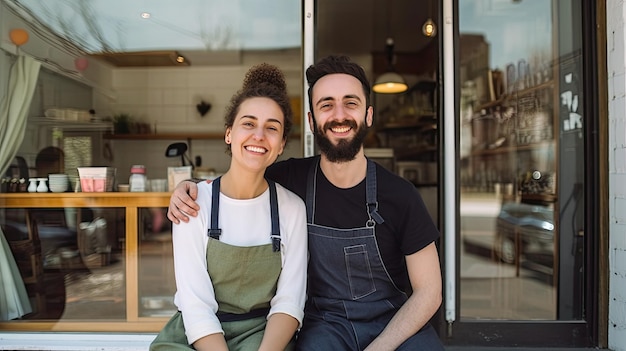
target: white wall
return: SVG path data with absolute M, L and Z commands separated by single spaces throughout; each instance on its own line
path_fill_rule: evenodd
M 609 280 L 609 348 L 613 350 L 626 350 L 626 93 L 626 61 L 625 57 L 626 49 L 626 39 L 625 21 L 626 5 L 623 0 L 607 0 L 607 50 L 609 113 L 609 200 L 609 214 L 610 218 L 609 241 L 610 256 L 609 267 L 610 271 Z
M 111 89 L 114 93 L 115 99 L 109 102 L 110 110 L 103 112 L 113 114 L 125 112 L 156 127 L 158 132 L 176 132 L 181 131 L 198 132 L 223 130 L 223 112 L 232 95 L 241 88 L 245 74 L 251 66 L 263 62 L 267 62 L 279 66 L 286 76 L 289 95 L 294 96 L 301 96 L 300 85 L 302 75 L 300 51 L 294 50 L 279 54 L 241 54 L 241 59 L 226 66 L 196 66 L 182 67 L 126 68 L 115 68 L 111 76 Z M 210 112 L 202 118 L 194 106 L 202 100 L 210 102 L 213 106 Z
M 208 132 L 224 132 L 224 113 L 232 95 L 241 88 L 245 74 L 252 65 L 262 62 L 267 62 L 279 66 L 285 73 L 290 96 L 300 97 L 302 73 L 300 51 L 294 50 L 275 54 L 242 54 L 239 61 L 227 66 L 198 66 L 178 67 L 136 68 L 117 68 L 113 70 L 110 88 L 115 98 L 98 107 L 97 111 L 102 114 L 112 116 L 119 113 L 128 113 L 136 120 L 149 124 L 158 133 L 177 133 L 186 134 Z M 167 167 L 180 165 L 180 158 L 168 159 L 164 156 L 167 145 L 174 142 L 187 140 L 109 140 L 113 153 L 113 165 L 118 168 L 118 183 L 125 183 L 132 164 L 144 164 L 147 168 L 149 178 L 166 178 Z M 190 155 L 192 159 L 197 155 L 202 157 L 202 166 L 213 168 L 218 172 L 224 172 L 229 166 L 230 158 L 225 152 L 225 143 L 221 140 L 191 140 Z M 299 139 L 292 139 L 282 157 L 300 157 L 302 153 Z M 211 103 L 213 107 L 207 115 L 201 116 L 196 109 L 196 105 L 202 100 Z
M 277 52 L 266 51 L 241 53 L 237 60 L 228 66 L 194 66 L 192 61 L 190 67 L 146 68 L 116 68 L 89 57 L 89 67 L 81 73 L 75 70 L 74 59 L 82 55 L 78 51 L 40 36 L 29 24 L 1 6 L 0 19 L 1 48 L 13 54 L 25 54 L 53 64 L 44 62 L 43 66 L 66 77 L 93 87 L 93 95 L 87 105 L 92 106 L 100 117 L 112 117 L 118 113 L 130 113 L 139 121 L 150 124 L 158 133 L 183 133 L 222 132 L 224 111 L 232 95 L 240 88 L 245 74 L 250 67 L 257 63 L 266 62 L 279 66 L 286 75 L 288 92 L 291 96 L 298 97 L 302 95 L 302 61 L 300 49 L 284 50 Z M 187 140 L 105 140 L 111 147 L 113 158 L 105 163 L 118 168 L 117 183 L 127 183 L 132 164 L 145 164 L 150 178 L 165 178 L 168 166 L 180 166 L 180 159 L 165 159 L 165 149 L 169 143 Z M 225 152 L 225 143 L 221 140 L 191 140 L 190 157 L 198 155 L 203 159 L 202 166 L 214 168 L 218 172 L 226 171 L 231 159 Z M 8 32 L 14 28 L 24 28 L 30 35 L 29 41 L 18 49 L 9 40 Z M 293 138 L 281 158 L 302 156 L 301 140 Z M 202 100 L 212 103 L 212 110 L 202 118 L 194 106 Z M 10 59 L 2 53 L 0 61 L 0 74 L 8 73 Z M 44 103 L 34 113 L 39 115 L 48 107 L 76 107 L 72 106 L 50 106 Z M 0 93 L 5 92 L 2 86 Z

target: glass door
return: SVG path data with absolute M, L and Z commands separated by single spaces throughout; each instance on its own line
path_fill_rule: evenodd
M 451 0 L 420 2 L 412 0 L 342 2 L 306 0 L 305 4 L 304 69 L 315 60 L 330 54 L 347 54 L 363 66 L 372 81 L 387 70 L 384 52 L 387 37 L 395 41 L 394 68 L 407 82 L 410 88 L 406 93 L 374 96 L 375 122 L 372 148 L 392 149 L 396 172 L 414 182 L 424 196 L 441 231 L 440 254 L 445 280 L 443 307 L 432 321 L 446 345 L 551 347 L 590 346 L 594 339 L 593 251 L 589 250 L 595 240 L 589 227 L 594 215 L 592 181 L 594 169 L 584 166 L 592 160 L 588 138 L 594 133 L 592 123 L 585 123 L 585 116 L 593 116 L 593 80 L 583 73 L 591 60 L 583 48 L 583 33 L 593 33 L 593 23 L 584 17 L 594 13 L 591 0 Z M 432 99 L 432 135 L 408 122 L 426 120 L 414 112 L 426 110 L 413 104 L 422 86 L 433 88 L 425 100 Z M 430 36 L 425 34 L 426 23 L 435 23 L 436 32 Z M 305 139 L 305 156 L 313 153 L 313 141 Z M 432 197 L 422 192 L 428 188 Z
M 585 63 L 583 51 L 583 6 L 590 6 L 581 0 L 564 1 L 548 0 L 517 1 L 476 0 L 458 0 L 455 5 L 456 33 L 454 48 L 458 54 L 455 66 L 457 148 L 455 153 L 458 211 L 456 215 L 455 252 L 455 299 L 446 302 L 447 342 L 453 344 L 496 346 L 588 346 L 593 337 L 589 323 L 592 295 L 585 295 L 585 284 L 590 278 L 584 258 L 586 253 L 583 219 L 588 210 L 583 193 L 585 185 L 585 136 L 589 131 L 583 117 L 588 110 L 583 71 Z M 455 215 L 446 211 L 445 216 Z

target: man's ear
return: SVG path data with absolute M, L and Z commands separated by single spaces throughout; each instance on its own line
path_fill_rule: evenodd
M 371 127 L 373 124 L 373 107 L 371 106 L 369 106 L 367 110 L 366 117 L 366 123 L 368 127 Z
M 307 114 L 308 118 L 309 126 L 310 131 L 314 133 L 314 118 L 311 112 L 309 111 Z

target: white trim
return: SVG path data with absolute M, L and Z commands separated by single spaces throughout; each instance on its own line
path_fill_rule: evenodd
M 314 0 L 304 0 L 303 17 L 303 24 L 304 28 L 303 39 L 303 78 L 302 80 L 303 84 L 302 107 L 303 113 L 302 117 L 303 123 L 302 139 L 304 151 L 303 152 L 304 157 L 308 157 L 313 156 L 315 152 L 313 134 L 310 127 L 308 119 L 309 106 L 308 101 L 308 86 L 305 75 L 307 68 L 314 63 L 315 37 L 315 11 Z
M 56 350 L 71 351 L 145 351 L 149 349 L 149 345 L 156 336 L 156 333 L 127 334 L 101 333 L 30 333 L 24 332 L 6 333 L 0 332 L 0 350 L 48 350 L 52 351 Z
M 444 295 L 446 321 L 451 325 L 456 319 L 456 205 L 457 201 L 455 171 L 456 173 L 456 133 L 454 63 L 454 33 L 453 0 L 443 0 L 443 24 L 442 28 L 443 42 L 443 98 L 444 104 L 443 117 L 445 147 L 444 148 L 443 190 L 444 216 L 444 250 L 445 270 Z

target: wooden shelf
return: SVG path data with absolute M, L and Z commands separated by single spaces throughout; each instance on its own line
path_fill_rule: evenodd
M 104 131 L 109 132 L 113 131 L 113 124 L 110 122 L 99 122 L 81 121 L 61 120 L 44 117 L 30 117 L 28 122 L 38 126 L 55 127 L 61 128 L 66 131 Z
M 116 140 L 174 140 L 179 139 L 183 140 L 194 139 L 207 139 L 211 140 L 224 138 L 224 132 L 218 132 L 212 133 L 206 132 L 208 133 L 170 133 L 148 134 L 106 134 L 103 136 L 105 139 Z
M 505 94 L 497 99 L 492 101 L 481 104 L 475 107 L 473 111 L 478 112 L 482 110 L 487 110 L 494 107 L 503 105 L 506 102 L 517 99 L 521 96 L 527 95 L 539 90 L 547 88 L 552 88 L 554 85 L 554 81 L 551 80 L 535 86 L 534 86 L 521 90 L 510 93 Z
M 63 193 L 0 193 L 1 204 L 0 208 L 78 208 L 99 207 L 104 208 L 117 207 L 121 208 L 128 207 L 169 207 L 170 192 L 65 192 Z
M 217 140 L 224 139 L 224 132 L 208 132 L 204 133 L 169 133 L 147 134 L 104 134 L 103 138 L 111 140 L 192 140 L 190 139 L 199 140 Z M 292 138 L 300 138 L 300 133 L 293 133 L 289 136 Z
M 508 153 L 514 153 L 524 151 L 529 151 L 545 149 L 554 146 L 554 141 L 545 141 L 543 142 L 528 145 L 510 146 L 506 146 L 490 149 L 476 150 L 472 152 L 471 156 L 474 157 L 493 155 Z
M 387 123 L 383 125 L 379 128 L 379 131 L 389 131 L 410 129 L 422 128 L 438 124 L 434 114 L 432 114 L 423 114 L 417 117 L 417 121 L 403 122 L 395 122 Z

